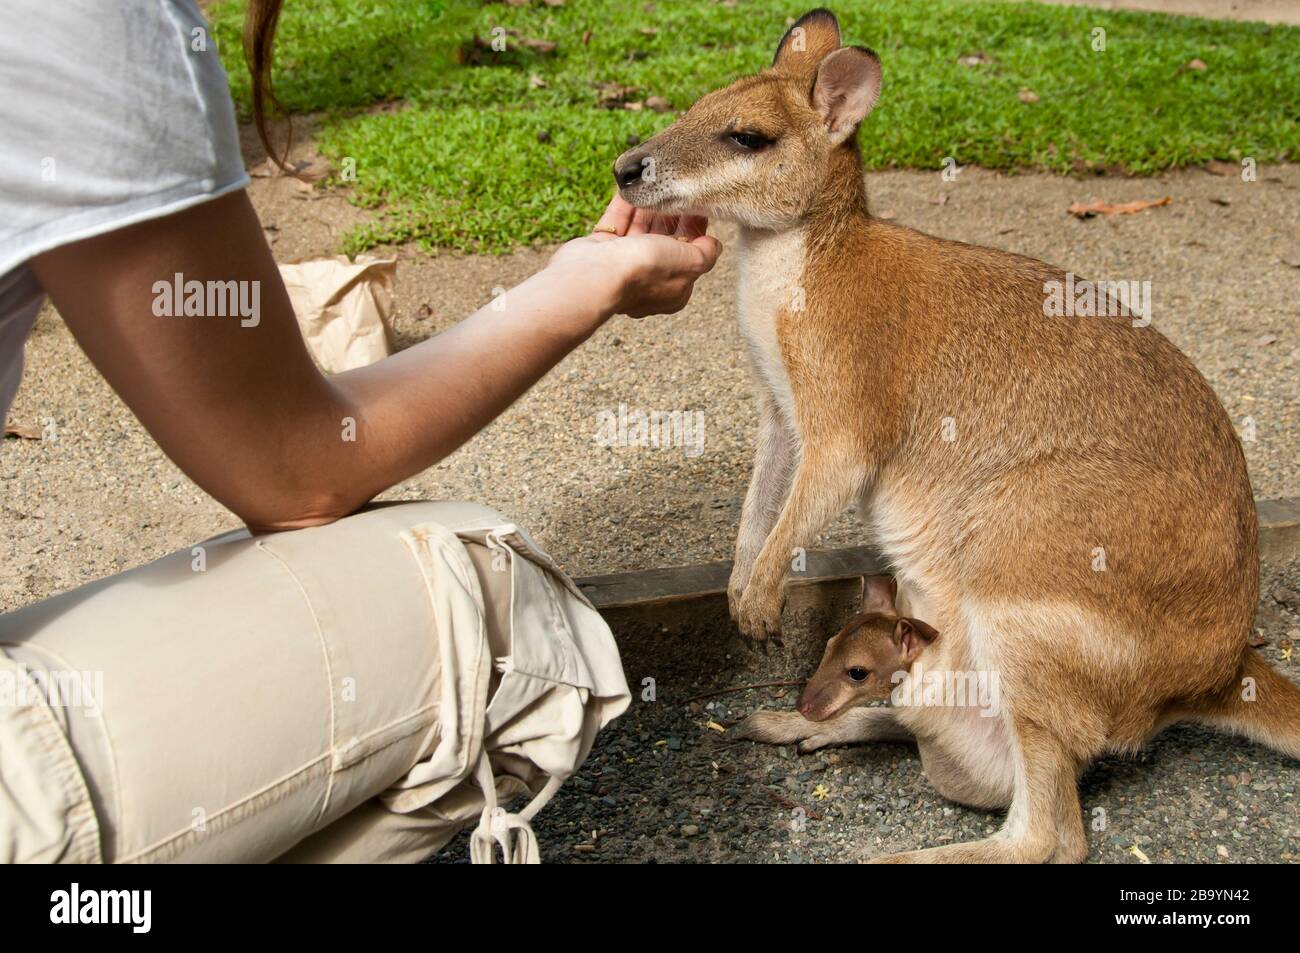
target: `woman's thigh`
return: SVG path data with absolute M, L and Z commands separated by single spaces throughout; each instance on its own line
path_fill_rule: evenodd
M 440 666 L 430 590 L 401 534 L 416 523 L 438 519 L 449 504 L 428 503 L 379 508 L 324 527 L 251 539 L 236 533 L 0 618 L 0 646 L 11 659 L 52 684 L 59 678 L 85 682 L 81 701 L 58 710 L 96 809 L 105 861 L 258 861 L 272 859 L 401 779 L 437 741 Z

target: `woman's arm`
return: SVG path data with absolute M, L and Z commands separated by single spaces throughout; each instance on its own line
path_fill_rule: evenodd
M 507 293 L 500 311 L 488 306 L 436 337 L 372 365 L 326 378 L 317 370 L 306 349 L 281 278 L 249 201 L 242 191 L 179 213 L 47 252 L 29 263 L 87 355 L 171 458 L 199 485 L 258 531 L 324 524 L 354 511 L 379 492 L 439 461 L 479 431 L 613 314 L 671 313 L 685 306 L 696 278 L 711 268 L 721 249 L 697 221 L 683 222 L 690 243 L 657 234 L 672 227 L 615 199 L 600 223 L 627 237 L 599 234 L 563 245 L 546 268 Z M 155 282 L 174 283 L 178 273 L 184 281 L 257 281 L 261 302 L 256 324 L 237 316 L 157 316 Z

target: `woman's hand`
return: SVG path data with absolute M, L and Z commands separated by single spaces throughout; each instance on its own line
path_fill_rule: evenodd
M 625 314 L 635 318 L 679 312 L 689 301 L 695 281 L 713 267 L 722 249 L 718 240 L 705 234 L 708 220 L 700 217 L 664 215 L 633 207 L 616 194 L 596 227 L 602 230 L 566 243 L 554 255 L 546 270 L 572 275 L 573 286 L 595 289 L 607 313 Z

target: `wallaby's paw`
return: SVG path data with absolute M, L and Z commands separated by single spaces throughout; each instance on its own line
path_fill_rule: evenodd
M 781 641 L 781 614 L 783 606 L 783 591 L 778 588 L 774 594 L 765 594 L 760 590 L 756 590 L 751 586 L 745 590 L 738 603 L 736 622 L 741 633 L 746 639 L 764 646 L 770 641 L 778 645 Z
M 760 711 L 752 714 L 728 730 L 727 735 L 732 738 L 746 739 L 768 744 L 783 745 L 802 741 L 814 735 L 818 730 L 818 725 L 806 719 L 796 711 Z
M 729 615 L 733 623 L 737 623 L 739 619 L 739 606 L 743 593 L 743 587 L 738 587 L 730 584 L 727 591 Z
M 825 747 L 840 745 L 846 743 L 836 735 L 825 730 L 811 735 L 798 742 L 797 751 L 802 754 L 810 753 Z

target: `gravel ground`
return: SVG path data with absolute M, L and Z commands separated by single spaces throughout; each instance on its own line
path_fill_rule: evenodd
M 1002 814 L 976 811 L 946 801 L 925 780 L 914 747 L 898 744 L 870 744 L 798 755 L 793 748 L 730 741 L 707 723 L 729 724 L 760 708 L 791 708 L 798 687 L 751 690 L 688 703 L 708 690 L 806 675 L 820 654 L 820 646 L 834 619 L 813 614 L 803 619 L 784 656 L 768 660 L 752 655 L 729 636 L 724 604 L 711 612 L 664 627 L 615 621 L 629 680 L 637 693 L 644 677 L 655 678 L 656 701 L 634 700 L 628 712 L 602 732 L 587 763 L 533 822 L 545 862 L 630 862 L 763 863 L 856 862 L 882 854 L 979 838 L 1001 827 Z M 1081 799 L 1089 829 L 1089 862 L 1142 863 L 1134 846 L 1152 863 L 1300 862 L 1300 771 L 1281 754 L 1199 727 L 1176 725 L 1135 758 L 1108 758 L 1091 767 L 1081 782 Z M 1266 567 L 1258 624 L 1263 655 L 1300 682 L 1300 661 L 1282 662 L 1283 646 L 1300 642 L 1300 565 Z M 465 834 L 435 858 L 434 863 L 465 863 L 469 852 Z

